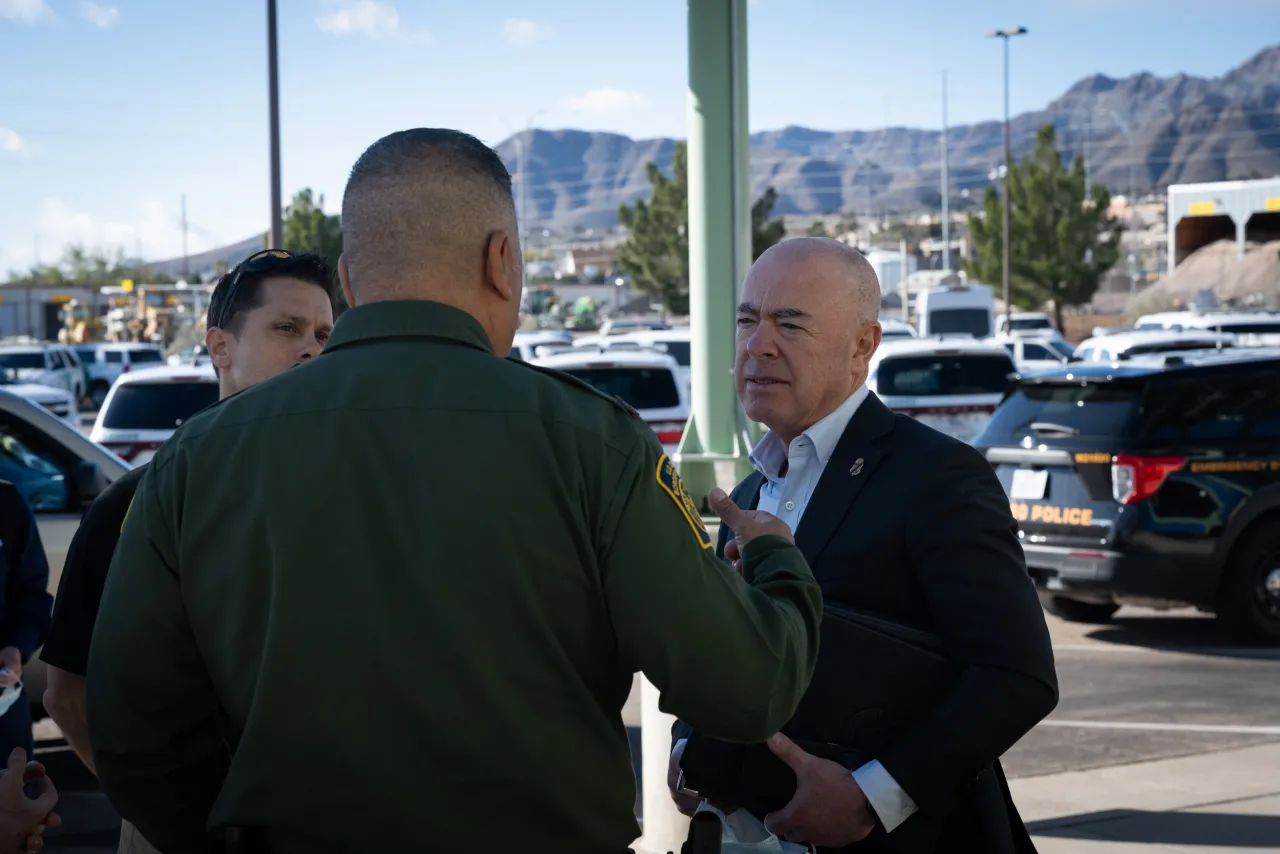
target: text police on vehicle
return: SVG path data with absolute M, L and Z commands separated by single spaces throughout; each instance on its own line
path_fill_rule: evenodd
M 1280 351 L 1239 349 L 1141 357 L 1119 364 L 1082 364 L 1020 377 L 983 432 L 974 440 L 996 469 L 1019 525 L 1027 562 L 1048 611 L 1067 619 L 1093 623 L 1107 620 L 1121 604 L 1192 605 L 1217 614 L 1238 636 L 1280 643 L 1280 392 Z

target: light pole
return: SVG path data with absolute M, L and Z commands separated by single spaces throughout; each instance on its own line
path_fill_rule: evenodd
M 1024 26 L 1011 29 L 995 30 L 988 33 L 988 37 L 1001 38 L 1004 45 L 1004 121 L 1003 134 L 1004 156 L 1004 171 L 1002 183 L 1003 233 L 1002 293 L 1004 305 L 1005 331 L 1011 328 L 1012 307 L 1010 278 L 1011 262 L 1010 233 L 1011 226 L 1010 203 L 1011 154 L 1009 100 L 1009 42 L 1011 38 L 1027 34 L 1028 30 Z
M 276 4 L 275 0 L 267 0 L 268 60 L 270 131 L 271 191 L 271 228 L 267 248 L 279 249 L 283 247 L 283 234 L 279 122 Z
M 524 133 L 530 138 L 526 141 L 519 132 L 513 135 L 516 144 L 519 196 L 517 200 L 518 210 L 518 237 L 522 254 L 522 288 L 528 289 L 527 268 L 528 252 L 526 244 L 526 236 L 529 228 L 527 218 L 528 191 L 526 187 L 527 175 L 526 169 L 527 153 L 526 145 L 532 142 L 532 130 L 533 122 L 546 111 L 544 107 L 531 114 L 525 124 Z M 511 127 L 507 125 L 509 134 Z
M 944 69 L 942 73 L 942 131 L 940 143 L 941 151 L 941 185 L 942 195 L 941 202 L 942 214 L 943 266 L 948 272 L 951 268 L 949 193 L 949 160 L 948 137 L 947 94 L 947 73 Z

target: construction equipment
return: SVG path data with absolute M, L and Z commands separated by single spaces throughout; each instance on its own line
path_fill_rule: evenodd
M 71 346 L 97 342 L 106 340 L 106 327 L 105 318 L 96 303 L 71 298 L 60 311 L 63 327 L 57 336 L 60 343 Z

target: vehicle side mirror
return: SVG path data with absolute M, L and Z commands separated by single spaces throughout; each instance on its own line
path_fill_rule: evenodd
M 81 509 L 86 509 L 106 488 L 108 483 L 104 474 L 99 466 L 95 463 L 87 461 L 79 461 L 73 469 L 70 477 L 74 500 Z

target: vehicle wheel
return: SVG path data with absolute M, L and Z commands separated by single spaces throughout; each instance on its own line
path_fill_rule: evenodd
M 1041 604 L 1045 611 L 1068 622 L 1105 624 L 1119 610 L 1119 604 L 1103 604 L 1083 602 L 1059 596 L 1041 594 Z
M 1233 549 L 1222 591 L 1218 615 L 1225 628 L 1242 641 L 1254 643 L 1280 644 L 1280 533 L 1271 519 L 1250 533 Z
M 96 382 L 92 387 L 90 395 L 93 405 L 95 409 L 100 409 L 107 395 L 109 388 L 107 384 L 100 382 Z

